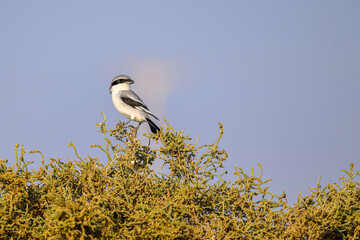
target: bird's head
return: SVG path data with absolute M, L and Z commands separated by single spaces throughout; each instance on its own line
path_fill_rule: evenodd
M 110 93 L 111 93 L 116 90 L 129 90 L 130 88 L 130 84 L 133 84 L 134 82 L 129 76 L 125 75 L 117 75 L 112 81 L 109 89 Z

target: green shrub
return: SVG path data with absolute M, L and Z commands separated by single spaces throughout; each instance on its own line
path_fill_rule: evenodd
M 227 152 L 219 149 L 218 145 L 223 133 L 223 126 L 219 123 L 220 135 L 215 143 L 199 146 L 181 131 L 177 131 L 169 124 L 156 135 L 150 134 L 145 136 L 151 140 L 157 142 L 158 150 L 142 144 L 136 137 L 135 130 L 119 122 L 114 129 L 108 129 L 104 119 L 98 126 L 104 137 L 104 146 L 96 145 L 92 146 L 104 152 L 104 157 L 81 157 L 72 143 L 68 145 L 74 149 L 77 159 L 64 162 L 59 159 L 50 159 L 50 163 L 45 163 L 44 157 L 40 151 L 30 151 L 42 156 L 42 166 L 37 170 L 28 170 L 31 163 L 25 160 L 25 150 L 16 146 L 16 162 L 13 166 L 7 167 L 7 160 L 0 160 L 0 239 L 191 239 L 359 239 L 360 227 L 360 199 L 358 172 L 354 172 L 353 163 L 339 183 L 313 189 L 310 196 L 300 197 L 294 206 L 288 205 L 285 193 L 280 196 L 269 193 L 267 183 L 271 180 L 262 180 L 261 176 L 247 175 L 240 167 L 235 169 L 236 181 L 228 181 L 224 179 L 223 161 L 227 160 Z M 169 173 L 158 173 L 151 170 L 150 165 L 161 158 Z

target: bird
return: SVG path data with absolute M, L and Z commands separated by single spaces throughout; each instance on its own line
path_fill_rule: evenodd
M 109 90 L 112 96 L 112 100 L 113 104 L 118 111 L 124 116 L 130 120 L 124 124 L 127 124 L 132 121 L 140 122 L 136 130 L 138 129 L 143 122 L 147 122 L 149 125 L 152 133 L 156 134 L 160 129 L 149 117 L 149 115 L 153 117 L 158 120 L 160 120 L 152 113 L 151 113 L 149 109 L 138 95 L 130 89 L 130 85 L 135 82 L 129 76 L 125 75 L 117 75 L 111 82 Z

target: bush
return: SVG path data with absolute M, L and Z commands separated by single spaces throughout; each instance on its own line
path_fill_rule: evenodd
M 223 161 L 227 160 L 227 152 L 219 149 L 218 145 L 223 133 L 223 126 L 219 123 L 220 135 L 215 143 L 199 146 L 181 131 L 177 131 L 166 121 L 166 127 L 156 134 L 147 134 L 147 138 L 158 143 L 159 149 L 152 149 L 138 140 L 134 129 L 119 122 L 114 129 L 108 129 L 105 116 L 104 122 L 97 124 L 104 137 L 104 146 L 96 145 L 91 146 L 103 150 L 105 160 L 94 157 L 81 158 L 72 142 L 68 145 L 74 149 L 77 159 L 64 162 L 59 159 L 52 159 L 46 164 L 43 154 L 37 150 L 29 152 L 41 154 L 42 164 L 39 170 L 29 170 L 30 162 L 25 160 L 25 150 L 16 146 L 16 162 L 12 167 L 7 167 L 7 160 L 0 160 L 0 239 L 7 239 L 200 239 L 360 239 L 360 199 L 358 172 L 354 172 L 354 164 L 341 179 L 340 185 L 336 183 L 323 188 L 318 184 L 309 196 L 299 197 L 294 206 L 288 205 L 285 193 L 280 196 L 270 193 L 267 184 L 270 180 L 262 180 L 261 176 L 247 175 L 241 168 L 235 167 L 236 181 L 228 181 L 224 179 Z M 156 173 L 149 166 L 158 159 L 162 159 L 169 173 Z

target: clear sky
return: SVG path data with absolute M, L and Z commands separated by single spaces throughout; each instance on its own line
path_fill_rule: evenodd
M 66 147 L 68 142 L 74 142 L 82 156 L 97 154 L 89 146 L 103 141 L 94 124 L 102 121 L 101 110 L 107 115 L 111 127 L 117 119 L 126 120 L 113 107 L 109 91 L 109 85 L 113 77 L 119 74 L 129 74 L 135 81 L 133 88 L 157 116 L 163 116 L 179 130 L 183 129 L 195 138 L 199 134 L 201 144 L 214 142 L 218 134 L 217 122 L 224 122 L 225 134 L 221 145 L 230 155 L 225 167 L 231 174 L 236 164 L 251 175 L 251 166 L 263 165 L 264 177 L 273 179 L 270 190 L 279 194 L 285 189 L 290 202 L 295 201 L 300 189 L 307 195 L 309 187 L 315 187 L 319 175 L 323 186 L 336 181 L 342 174 L 341 169 L 348 169 L 351 162 L 360 170 L 360 1 L 176 1 L 0 1 L 0 158 L 7 158 L 13 164 L 15 143 L 23 144 L 27 150 L 40 149 L 47 158 L 72 158 L 72 151 Z M 34 168 L 39 165 L 39 157 L 31 158 L 35 161 Z M 141 128 L 143 132 L 150 131 L 145 123 Z

